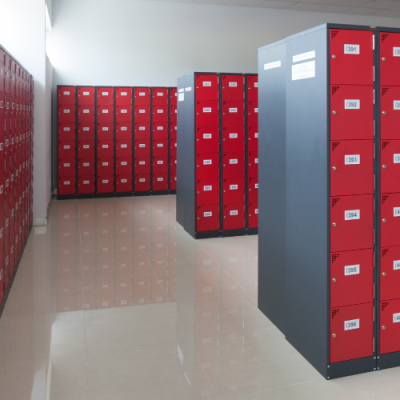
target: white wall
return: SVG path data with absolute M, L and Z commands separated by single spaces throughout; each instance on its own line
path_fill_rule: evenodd
M 51 77 L 51 66 L 46 66 L 45 41 L 45 0 L 0 0 L 0 7 L 2 19 L 0 25 L 0 42 L 35 78 L 34 107 L 34 152 L 33 213 L 35 220 L 46 218 L 46 213 L 50 198 L 50 187 L 51 167 L 50 163 L 51 155 L 51 116 L 48 107 L 51 103 L 49 85 L 49 73 Z

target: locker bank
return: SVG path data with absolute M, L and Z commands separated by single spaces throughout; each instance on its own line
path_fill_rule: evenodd
M 391 400 L 397 398 L 400 369 L 400 120 L 400 0 L 145 0 L 0 0 L 0 399 L 15 400 L 129 400 L 310 400 L 314 399 Z

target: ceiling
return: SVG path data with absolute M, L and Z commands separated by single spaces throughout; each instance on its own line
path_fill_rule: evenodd
M 193 3 L 201 3 L 238 6 L 257 7 L 309 11 L 328 12 L 337 13 L 369 15 L 389 17 L 400 17 L 400 0 L 315 0 L 294 0 L 290 1 L 282 0 L 176 0 L 175 1 Z M 174 1 L 174 0 L 162 0 L 160 1 Z

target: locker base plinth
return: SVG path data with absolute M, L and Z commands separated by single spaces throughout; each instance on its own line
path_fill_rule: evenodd
M 241 236 L 245 236 L 246 234 L 246 230 L 244 229 L 234 229 L 230 230 L 225 230 L 221 231 L 221 237 L 226 237 Z
M 97 196 L 93 193 L 91 194 L 79 194 L 75 197 L 78 199 L 85 199 L 90 198 L 94 198 Z
M 70 195 L 57 195 L 57 200 L 68 200 L 75 199 L 76 197 L 75 193 Z
M 146 191 L 142 192 L 134 192 L 134 195 L 137 196 L 150 196 L 151 194 L 151 192 L 149 191 Z
M 250 235 L 257 235 L 258 233 L 258 228 L 248 228 L 247 234 Z
M 163 190 L 165 191 L 154 191 L 153 190 L 152 195 L 162 195 L 169 194 L 169 191 L 167 190 Z
M 176 190 L 171 190 L 170 189 L 169 194 L 176 194 Z
M 379 355 L 377 359 L 377 368 L 382 369 L 386 369 L 400 366 L 400 352 L 393 352 L 395 353 L 384 354 Z
M 97 193 L 96 196 L 98 198 L 103 198 L 114 197 L 115 193 L 113 192 L 109 193 Z
M 114 195 L 117 197 L 132 197 L 133 195 L 133 193 L 131 192 L 118 192 Z
M 376 370 L 376 360 L 373 356 L 369 357 L 330 364 L 327 372 L 326 379 L 332 379 L 354 375 L 369 372 Z
M 197 232 L 195 235 L 195 239 L 202 239 L 211 238 L 220 237 L 220 231 L 218 230 L 216 231 L 211 231 Z

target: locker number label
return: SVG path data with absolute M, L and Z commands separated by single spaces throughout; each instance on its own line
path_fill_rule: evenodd
M 64 163 L 64 167 L 70 167 L 70 163 Z
M 127 164 L 127 162 L 126 161 L 122 161 L 121 164 L 122 166 L 126 166 Z
M 238 159 L 230 159 L 229 162 L 229 164 L 238 164 Z
M 400 207 L 395 207 L 393 208 L 394 216 L 395 217 L 400 217 Z
M 254 85 L 255 88 L 258 88 L 258 82 L 255 82 Z
M 102 166 L 108 166 L 109 165 L 108 162 L 104 162 L 103 161 Z
M 163 109 L 159 109 L 158 108 L 157 113 L 163 113 Z
M 212 160 L 203 160 L 203 165 L 211 165 L 212 164 Z
M 394 100 L 393 105 L 394 103 L 394 105 L 393 109 L 396 110 L 400 110 L 400 100 Z
M 256 138 L 260 137 L 259 136 L 259 133 L 255 133 L 254 136 Z
M 91 182 L 87 180 L 82 182 L 84 183 L 82 184 L 88 184 Z
M 349 211 L 345 211 L 345 220 L 359 220 L 360 218 L 360 210 L 347 210 Z
M 238 189 L 238 185 L 230 185 L 230 190 L 237 190 Z
M 110 146 L 106 145 L 102 145 L 102 148 L 108 148 Z
M 400 47 L 393 47 L 393 56 L 396 57 L 400 57 Z
M 211 87 L 211 81 L 203 81 L 203 87 Z
M 163 126 L 159 126 L 158 125 L 157 130 L 163 130 Z
M 70 131 L 70 127 L 64 127 L 64 131 Z
M 203 107 L 203 112 L 206 113 L 211 113 L 212 112 L 212 108 L 210 107 L 205 107 L 204 109 Z
M 65 91 L 64 94 L 65 96 L 69 96 L 70 94 L 70 92 L 69 91 Z
M 206 134 L 203 134 L 203 138 L 206 139 L 211 139 L 212 138 L 212 134 L 208 134 L 210 133 Z
M 127 127 L 121 127 L 121 131 L 127 131 Z
M 109 93 L 107 92 L 102 92 L 103 97 L 104 96 L 108 96 Z
M 212 186 L 211 185 L 209 186 L 204 186 L 203 189 L 205 191 L 212 191 Z
M 84 168 L 85 167 L 89 167 L 90 163 L 83 163 Z
M 231 210 L 230 213 L 231 217 L 232 216 L 238 215 L 238 210 Z
M 360 264 L 356 265 L 345 266 L 345 276 L 356 275 L 360 274 Z
M 157 161 L 158 166 L 159 165 L 162 165 L 164 163 L 162 162 L 164 161 L 161 160 Z
M 346 99 L 345 102 L 345 109 L 360 109 L 360 100 L 348 99 Z
M 139 96 L 144 96 L 147 94 L 144 92 L 139 92 Z
M 127 109 L 121 109 L 121 113 L 127 113 Z
M 139 165 L 145 165 L 145 161 L 141 161 L 140 160 Z
M 234 138 L 238 138 L 238 134 L 236 133 L 231 133 L 228 135 L 230 136 L 228 137 L 233 139 Z
M 83 145 L 84 150 L 85 149 L 87 149 L 91 146 L 87 145 Z
M 68 145 L 64 145 L 64 149 L 70 149 L 70 146 Z
M 144 131 L 145 129 L 145 127 L 139 127 L 139 131 Z
M 395 313 L 397 314 L 393 314 L 393 323 L 400 323 L 400 313 Z
M 88 127 L 83 127 L 83 131 L 88 131 L 91 129 Z
M 256 209 L 255 210 L 255 214 L 256 214 L 260 213 L 258 211 L 260 210 Z
M 229 113 L 237 113 L 237 108 L 229 108 Z
M 394 163 L 400 163 L 400 154 L 394 154 Z
M 84 113 L 88 114 L 90 111 L 91 110 L 85 109 L 84 108 L 83 113 Z
M 344 330 L 346 331 L 358 329 L 360 328 L 360 320 L 358 319 L 356 319 L 354 320 L 345 321 L 344 324 Z
M 158 143 L 157 146 L 158 147 L 163 147 L 163 144 L 162 143 Z
M 144 109 L 140 109 L 139 112 L 139 113 L 143 113 L 141 114 L 145 113 L 145 110 Z
M 204 217 L 211 217 L 212 216 L 212 212 L 204 212 Z
M 344 54 L 360 55 L 360 45 L 350 44 L 345 44 L 344 47 Z
M 162 92 L 157 92 L 157 96 L 163 96 L 164 93 Z
M 229 87 L 237 87 L 237 82 L 229 82 Z
M 70 113 L 70 110 L 68 109 L 64 109 L 64 113 Z
M 121 96 L 127 96 L 128 93 L 126 92 L 121 92 Z
M 127 148 L 127 144 L 121 144 L 121 148 Z
M 142 183 L 145 182 L 145 178 L 140 178 L 139 181 L 140 182 Z
M 139 144 L 139 148 L 145 148 L 145 144 Z
M 397 260 L 393 261 L 393 269 L 396 270 L 400 270 L 400 260 Z
M 103 126 L 102 131 L 107 131 L 110 129 L 108 127 L 104 127 Z
M 257 189 L 259 188 L 259 184 L 257 182 L 255 185 L 256 190 Z
M 360 164 L 360 155 L 345 155 L 345 165 L 353 165 Z
M 104 109 L 103 108 L 102 113 L 108 113 L 108 109 Z
M 161 177 L 157 178 L 158 183 L 159 182 L 164 180 L 162 179 L 164 178 Z

